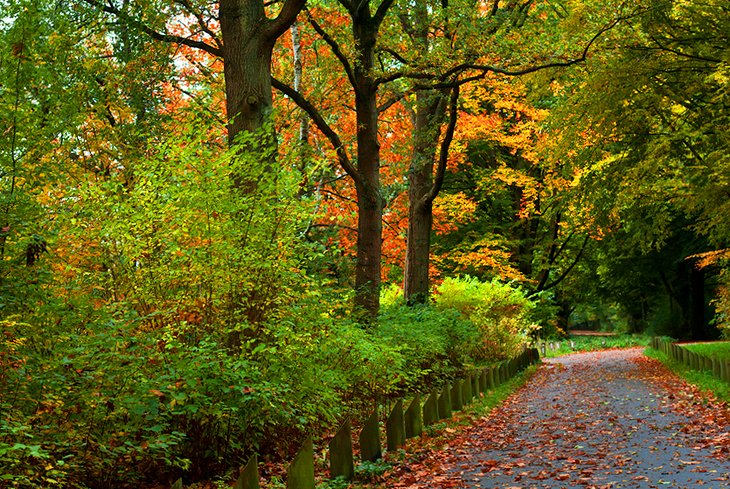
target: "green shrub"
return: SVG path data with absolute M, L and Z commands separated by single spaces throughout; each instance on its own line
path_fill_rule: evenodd
M 468 276 L 461 278 L 447 278 L 437 289 L 435 300 L 436 308 L 442 311 L 456 310 L 475 324 L 480 332 L 480 340 L 475 343 L 471 353 L 478 360 L 490 360 L 504 359 L 514 356 L 530 338 L 539 327 L 531 320 L 531 314 L 535 307 L 534 303 L 529 300 L 521 290 L 495 280 L 488 282 L 481 282 L 477 279 Z
M 375 343 L 390 345 L 395 348 L 399 348 L 404 360 L 401 384 L 402 389 L 409 391 L 427 390 L 443 381 L 445 377 L 462 369 L 464 365 L 471 362 L 470 353 L 473 345 L 479 339 L 479 330 L 473 323 L 454 310 L 437 310 L 433 306 L 423 305 L 409 307 L 404 305 L 393 305 L 383 308 L 378 325 L 373 332 Z

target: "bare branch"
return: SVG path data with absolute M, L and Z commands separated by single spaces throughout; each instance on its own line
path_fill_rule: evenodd
M 291 87 L 272 76 L 272 86 L 287 96 L 299 106 L 303 110 L 307 113 L 317 127 L 325 136 L 335 150 L 340 164 L 347 174 L 358 184 L 362 178 L 350 160 L 344 145 L 335 131 L 329 126 L 320 113 L 303 95 Z
M 273 41 L 279 38 L 295 21 L 299 13 L 304 7 L 306 0 L 287 0 L 281 9 L 278 16 L 270 23 L 266 31 L 266 36 Z
M 565 279 L 579 261 L 582 255 L 586 248 L 587 244 L 589 240 L 589 235 L 586 235 L 582 246 L 571 265 L 566 269 L 563 272 L 558 278 L 549 284 L 545 286 L 543 290 L 548 290 L 556 286 Z
M 96 0 L 83 0 L 88 4 L 100 9 L 104 12 L 109 13 L 124 21 L 147 34 L 152 38 L 159 41 L 184 45 L 201 50 L 218 57 L 223 57 L 223 51 L 219 48 L 203 42 L 180 36 L 159 32 L 140 21 L 133 18 L 120 10 L 111 3 L 103 4 Z
M 308 21 L 317 33 L 330 47 L 334 55 L 340 62 L 344 69 L 350 83 L 354 87 L 357 85 L 352 66 L 347 58 L 340 48 L 339 44 L 327 33 L 311 15 L 307 12 Z
M 173 0 L 178 4 L 187 10 L 187 12 L 194 16 L 197 20 L 200 27 L 202 31 L 212 38 L 215 43 L 217 48 L 222 50 L 223 46 L 221 42 L 216 33 L 211 30 L 209 25 L 205 20 L 201 12 L 194 9 L 189 0 Z
M 424 198 L 426 202 L 433 202 L 440 191 L 443 185 L 450 147 L 453 138 L 458 117 L 458 109 L 459 87 L 457 86 L 452 89 L 450 100 L 450 107 L 449 120 L 440 149 L 439 160 L 433 185 L 426 196 Z

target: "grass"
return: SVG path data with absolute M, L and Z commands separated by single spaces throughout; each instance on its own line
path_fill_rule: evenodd
M 705 371 L 694 370 L 685 365 L 674 360 L 669 356 L 662 352 L 648 347 L 645 352 L 646 356 L 659 360 L 673 372 L 684 379 L 688 382 L 695 385 L 704 391 L 713 393 L 719 399 L 726 402 L 730 402 L 730 385 Z
M 641 346 L 648 346 L 649 342 L 649 338 L 642 335 L 631 335 L 626 334 L 620 335 L 602 337 L 594 336 L 572 336 L 566 340 L 560 340 L 558 349 L 552 350 L 548 347 L 546 353 L 543 357 L 551 358 L 577 352 L 582 352 L 621 348 L 627 348 Z M 570 345 L 572 340 L 573 346 Z
M 692 351 L 707 357 L 722 360 L 730 360 L 730 342 L 713 342 L 711 343 L 706 343 L 684 344 L 682 346 Z

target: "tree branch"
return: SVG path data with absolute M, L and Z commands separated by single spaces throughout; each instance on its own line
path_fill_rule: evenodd
M 217 48 L 222 50 L 223 47 L 221 42 L 216 33 L 211 30 L 208 24 L 203 17 L 202 13 L 194 9 L 189 0 L 174 0 L 177 4 L 181 6 L 187 10 L 187 12 L 194 16 L 197 20 L 200 27 L 202 31 L 212 38 L 215 43 Z
M 269 40 L 274 41 L 280 37 L 295 21 L 299 13 L 304 7 L 306 0 L 286 0 L 277 17 L 271 21 L 266 30 L 266 36 Z
M 318 34 L 330 47 L 334 55 L 340 62 L 344 69 L 350 83 L 354 87 L 357 85 L 352 66 L 347 58 L 340 48 L 338 43 L 320 26 L 312 16 L 308 14 L 308 20 L 310 24 Z
M 354 180 L 356 184 L 360 183 L 361 177 L 357 170 L 352 163 L 342 142 L 336 132 L 329 126 L 320 113 L 303 95 L 291 87 L 272 76 L 272 86 L 290 98 L 298 106 L 307 113 L 317 127 L 325 136 L 335 150 L 340 164 L 347 174 Z
M 440 148 L 439 160 L 433 185 L 424 199 L 426 203 L 431 203 L 436 197 L 443 186 L 444 178 L 451 143 L 453 139 L 458 116 L 459 87 L 457 86 L 452 89 L 450 100 L 450 108 L 449 121 Z
M 565 279 L 579 261 L 586 247 L 590 236 L 586 235 L 584 242 L 575 259 L 567 269 L 555 280 L 549 284 L 545 286 L 544 290 L 548 290 L 556 286 Z
M 375 23 L 376 28 L 378 28 L 386 16 L 388 11 L 392 6 L 395 0 L 383 0 L 378 7 L 374 16 L 373 15 L 373 20 Z
M 585 46 L 579 57 L 565 61 L 557 61 L 545 64 L 535 65 L 520 69 L 509 69 L 491 65 L 485 65 L 473 63 L 461 63 L 439 75 L 431 73 L 415 72 L 395 72 L 385 77 L 377 78 L 377 83 L 385 83 L 404 78 L 413 79 L 424 79 L 439 80 L 432 84 L 420 84 L 412 87 L 417 90 L 421 90 L 451 88 L 482 79 L 489 73 L 493 73 L 516 77 L 525 75 L 551 68 L 567 67 L 584 62 L 587 58 L 589 51 L 601 36 L 629 17 L 619 17 L 600 29 L 589 41 Z M 453 78 L 470 71 L 475 71 L 479 73 L 462 79 Z M 452 78 L 451 82 L 444 81 Z
M 83 0 L 88 4 L 100 9 L 104 12 L 109 13 L 124 21 L 145 33 L 154 39 L 163 42 L 180 44 L 199 49 L 221 58 L 223 57 L 223 51 L 219 48 L 203 42 L 180 36 L 159 32 L 140 21 L 133 18 L 120 10 L 111 3 L 103 4 L 96 0 Z

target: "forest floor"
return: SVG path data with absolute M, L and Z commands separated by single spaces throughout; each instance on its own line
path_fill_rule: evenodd
M 508 488 L 512 489 L 549 488 L 688 488 L 703 487 L 717 489 L 730 487 L 730 408 L 699 391 L 670 372 L 659 362 L 644 356 L 641 348 L 575 354 L 546 360 L 529 382 L 475 424 L 460 431 L 442 449 L 421 454 L 418 461 L 394 470 L 382 484 L 388 488 Z

